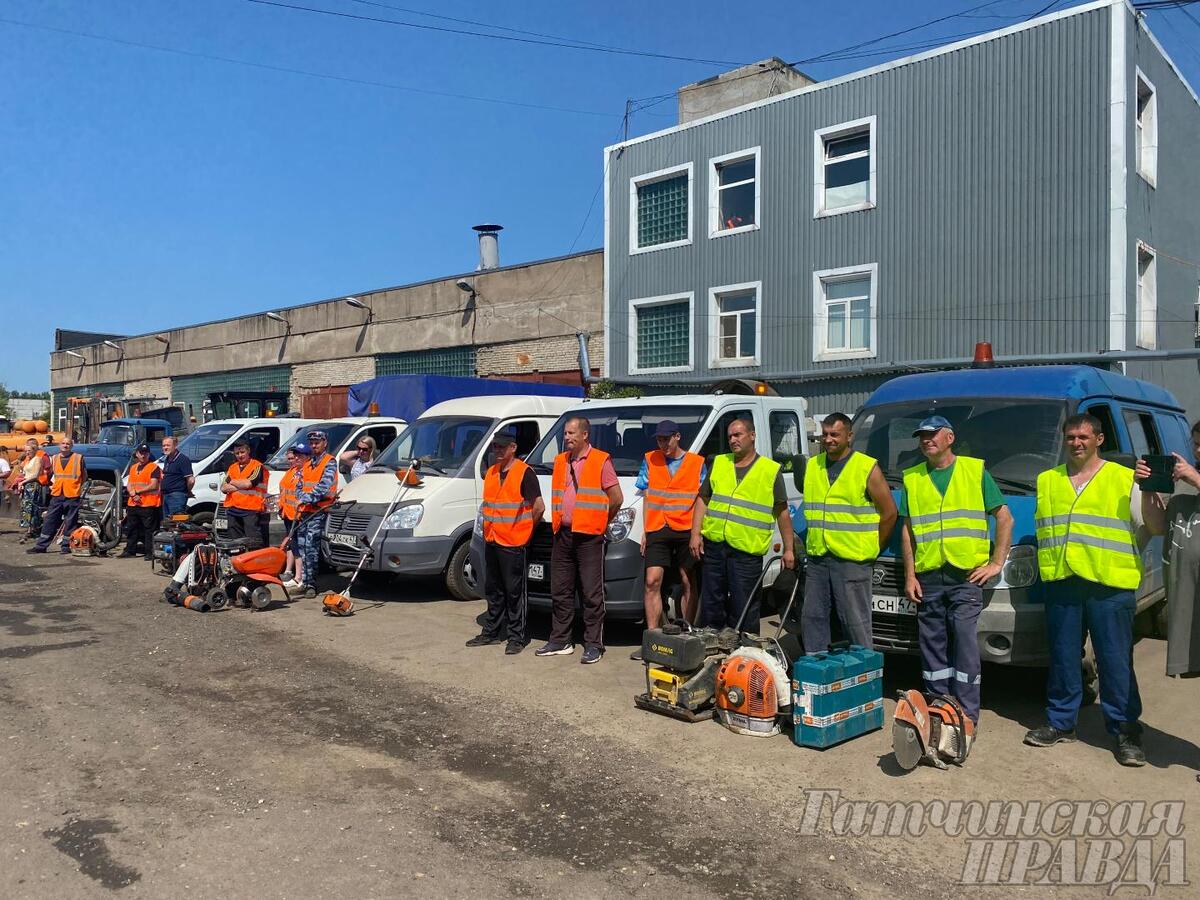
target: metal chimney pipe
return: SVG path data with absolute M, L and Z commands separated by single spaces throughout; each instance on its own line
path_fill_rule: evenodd
M 480 260 L 477 271 L 499 268 L 498 234 L 504 227 L 497 224 L 481 224 L 472 227 L 478 233 Z

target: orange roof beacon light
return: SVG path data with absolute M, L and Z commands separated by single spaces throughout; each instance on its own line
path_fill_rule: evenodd
M 378 402 L 372 401 L 368 407 L 368 416 L 378 416 L 380 412 Z
M 991 343 L 987 341 L 980 341 L 975 344 L 972 368 L 988 368 L 993 367 L 995 363 Z

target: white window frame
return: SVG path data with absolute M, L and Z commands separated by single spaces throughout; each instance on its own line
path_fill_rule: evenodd
M 1152 83 L 1139 68 L 1135 68 L 1135 90 L 1134 94 L 1135 134 L 1135 167 L 1140 177 L 1152 187 L 1156 187 L 1157 171 L 1158 130 L 1157 93 Z M 1149 121 L 1144 123 L 1139 113 L 1140 97 L 1143 85 L 1149 93 L 1146 117 Z
M 750 282 L 713 287 L 709 291 L 709 368 L 740 368 L 761 366 L 762 304 L 762 281 Z M 721 359 L 720 354 L 720 314 L 719 301 L 722 296 L 754 289 L 755 295 L 755 353 L 753 357 L 741 357 L 733 359 Z
M 628 372 L 632 375 L 664 373 L 687 372 L 694 370 L 695 341 L 695 313 L 694 292 L 682 292 L 678 293 L 630 300 L 627 324 L 627 334 Z M 637 312 L 642 308 L 686 301 L 688 305 L 689 339 L 688 344 L 688 363 L 684 366 L 662 367 L 638 367 L 637 346 Z
M 820 218 L 876 208 L 878 178 L 877 173 L 878 141 L 877 117 L 874 115 L 819 129 L 814 132 L 813 146 L 814 150 L 814 173 L 813 218 Z M 831 209 L 825 209 L 825 144 L 827 139 L 843 137 L 866 130 L 869 138 L 868 162 L 869 168 L 868 199 L 864 202 Z
M 878 262 L 818 271 L 813 271 L 813 362 L 869 358 L 877 357 L 878 327 Z M 869 346 L 863 349 L 829 350 L 826 345 L 828 324 L 826 292 L 825 287 L 826 282 L 864 276 L 870 276 L 870 335 Z M 847 334 L 849 329 L 849 316 L 847 316 Z
M 1157 255 L 1155 250 L 1144 242 L 1138 241 L 1135 257 L 1135 345 L 1139 348 L 1152 350 L 1157 348 L 1158 325 L 1157 282 Z M 1142 256 L 1149 256 L 1149 262 L 1145 277 L 1142 276 Z
M 693 242 L 693 197 L 694 167 L 692 161 L 630 178 L 629 197 L 629 255 L 659 251 L 689 245 Z M 638 242 L 638 187 L 669 179 L 683 172 L 687 173 L 687 236 L 683 239 L 645 247 L 639 247 Z
M 709 239 L 723 237 L 759 230 L 761 226 L 761 198 L 762 190 L 761 147 L 754 147 L 712 158 L 708 161 L 709 175 L 708 205 L 709 209 L 708 223 Z M 754 159 L 754 223 L 729 229 L 721 229 L 719 167 L 726 164 L 744 161 Z

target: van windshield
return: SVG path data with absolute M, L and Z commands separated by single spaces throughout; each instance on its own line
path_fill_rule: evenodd
M 441 475 L 455 475 L 471 457 L 478 446 L 494 425 L 496 419 L 485 417 L 448 416 L 419 419 L 408 427 L 378 457 L 371 469 L 384 468 L 393 470 L 407 466 L 409 460 L 413 458 L 420 460 L 421 471 Z
M 900 486 L 905 469 L 923 460 L 916 438 L 912 436 L 920 421 L 932 415 L 942 415 L 955 427 L 954 450 L 957 454 L 982 458 L 1001 490 L 1011 494 L 1033 494 L 1038 474 L 1059 464 L 1062 444 L 1061 427 L 1066 411 L 1066 403 L 1052 401 L 988 398 L 981 399 L 941 400 L 934 404 L 927 400 L 888 405 L 864 410 L 854 422 L 854 449 L 878 459 L 890 484 Z
M 566 422 L 577 415 L 586 416 L 590 423 L 590 445 L 609 453 L 618 476 L 636 477 L 645 454 L 657 447 L 654 435 L 657 424 L 664 419 L 673 420 L 679 427 L 682 448 L 691 448 L 701 427 L 713 410 L 710 406 L 688 406 L 632 404 L 628 406 L 586 408 L 564 414 L 527 458 L 528 464 L 541 474 L 552 474 L 555 456 L 563 451 L 562 437 Z
M 214 453 L 234 434 L 238 431 L 241 426 L 235 423 L 213 423 L 200 426 L 183 439 L 177 450 L 193 462 L 200 462 Z
M 346 440 L 352 430 L 355 426 L 347 423 L 329 422 L 315 424 L 301 429 L 267 460 L 266 464 L 269 469 L 277 471 L 286 471 L 288 467 L 286 456 L 288 450 L 298 443 L 307 440 L 307 434 L 314 430 L 324 431 L 328 437 L 327 452 L 336 454 Z

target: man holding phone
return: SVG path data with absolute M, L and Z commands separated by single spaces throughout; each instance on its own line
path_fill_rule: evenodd
M 1192 676 L 1200 674 L 1200 615 L 1196 614 L 1197 574 L 1200 569 L 1200 495 L 1200 471 L 1180 454 L 1173 453 L 1166 459 L 1173 460 L 1170 475 L 1174 489 L 1169 497 L 1150 488 L 1158 485 L 1143 484 L 1141 507 L 1145 526 L 1152 535 L 1170 535 L 1164 546 L 1164 581 L 1167 593 L 1168 637 L 1166 672 L 1169 676 Z M 1142 458 L 1135 465 L 1135 479 L 1141 484 L 1154 476 L 1151 459 Z M 1191 436 L 1194 456 L 1200 455 L 1200 420 L 1192 425 Z

